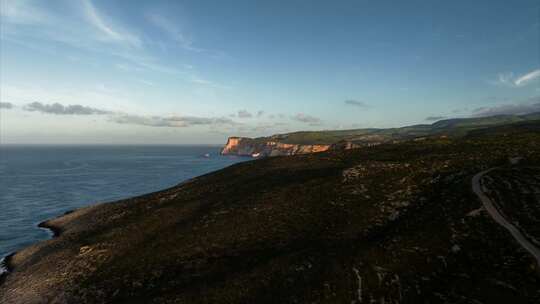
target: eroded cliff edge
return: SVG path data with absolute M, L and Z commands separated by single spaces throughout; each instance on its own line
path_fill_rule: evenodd
M 229 137 L 227 142 L 221 152 L 224 155 L 234 155 L 245 156 L 260 157 L 271 156 L 290 155 L 303 154 L 327 151 L 333 146 L 329 144 L 296 144 L 284 143 L 274 140 L 265 140 L 242 137 Z

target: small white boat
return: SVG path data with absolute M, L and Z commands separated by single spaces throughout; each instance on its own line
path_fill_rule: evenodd
M 206 158 L 210 158 L 210 153 L 205 153 L 203 156 Z
M 256 158 L 260 156 L 260 153 L 253 153 L 251 156 L 254 158 Z

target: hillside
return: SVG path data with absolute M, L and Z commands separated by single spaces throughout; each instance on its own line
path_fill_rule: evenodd
M 535 201 L 538 205 L 538 182 L 540 178 L 540 142 L 539 123 L 507 125 L 503 131 L 497 128 L 462 138 L 436 138 L 357 149 L 261 159 L 242 163 L 194 179 L 169 189 L 130 199 L 83 208 L 43 224 L 57 232 L 57 237 L 22 250 L 9 259 L 10 272 L 0 287 L 0 303 L 13 303 L 538 303 L 540 299 L 540 277 L 537 262 L 508 232 L 491 218 L 471 188 L 472 177 L 486 169 L 501 166 L 485 176 L 486 191 L 509 215 L 510 221 L 519 220 L 532 238 L 538 235 Z M 505 199 L 520 190 L 526 202 Z M 523 159 L 519 164 L 509 165 L 508 158 L 517 156 Z
M 445 136 L 450 137 L 459 137 L 467 135 L 471 131 L 491 127 L 529 121 L 540 120 L 540 113 L 534 113 L 523 115 L 502 115 L 486 117 L 451 119 L 441 120 L 431 124 L 416 125 L 397 128 L 379 129 L 375 128 L 346 130 L 306 131 L 289 133 L 257 138 L 230 137 L 221 154 L 232 154 L 248 156 L 254 155 L 261 156 L 289 155 L 316 152 L 331 149 L 364 147 L 387 143 L 393 143 L 416 139 L 422 139 L 429 137 Z

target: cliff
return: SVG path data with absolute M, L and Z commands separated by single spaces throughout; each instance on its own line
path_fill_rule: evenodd
M 321 152 L 328 150 L 333 146 L 329 144 L 296 144 L 284 143 L 273 140 L 264 140 L 241 137 L 230 137 L 220 154 L 227 155 L 252 156 L 257 157 L 291 155 Z

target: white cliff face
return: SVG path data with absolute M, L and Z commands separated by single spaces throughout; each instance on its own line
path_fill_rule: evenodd
M 231 155 L 250 156 L 255 153 L 257 153 L 253 139 L 249 138 L 241 137 L 230 137 L 227 142 L 227 143 L 220 153 L 223 155 Z
M 222 148 L 221 154 L 235 154 L 236 151 L 239 143 L 241 140 L 241 138 L 235 137 L 229 137 L 227 142 L 223 149 Z
M 233 155 L 250 156 L 254 155 L 261 156 L 273 156 L 290 155 L 312 153 L 325 151 L 331 148 L 331 145 L 326 145 L 320 144 L 310 145 L 290 144 L 273 141 L 257 142 L 250 138 L 234 137 L 230 137 L 221 152 L 224 155 Z

